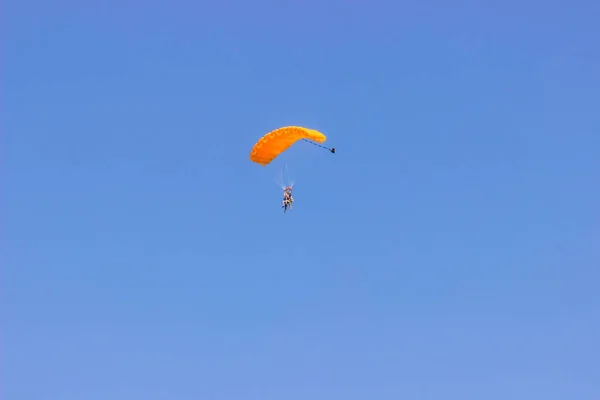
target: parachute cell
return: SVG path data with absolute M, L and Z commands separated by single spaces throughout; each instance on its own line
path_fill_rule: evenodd
M 257 141 L 253 147 L 250 154 L 250 160 L 263 166 L 267 165 L 296 142 L 303 139 L 319 143 L 326 142 L 326 136 L 318 131 L 298 126 L 287 126 L 275 130 L 268 133 Z

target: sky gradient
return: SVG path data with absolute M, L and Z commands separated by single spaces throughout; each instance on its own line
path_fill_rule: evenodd
M 458 1 L 255 1 L 251 2 L 10 0 L 3 3 L 2 226 L 2 398 L 8 400 L 332 400 L 442 399 L 447 400 L 596 400 L 600 398 L 600 211 L 600 4 L 596 1 Z M 248 160 L 251 145 L 267 131 L 286 125 L 301 125 L 324 132 L 337 154 L 300 142 L 266 168 Z M 296 183 L 294 211 L 283 214 L 276 176 L 286 166 Z

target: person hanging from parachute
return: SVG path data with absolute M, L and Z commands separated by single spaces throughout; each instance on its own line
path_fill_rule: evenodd
M 275 130 L 268 133 L 258 140 L 253 147 L 250 154 L 251 161 L 263 166 L 267 165 L 296 142 L 302 140 L 324 149 L 328 150 L 334 155 L 336 152 L 335 148 L 330 148 L 320 145 L 326 141 L 326 136 L 318 131 L 298 126 L 287 126 Z M 285 213 L 288 207 L 292 210 L 292 204 L 294 200 L 292 196 L 292 186 L 288 186 L 284 188 L 284 195 L 282 205 Z
M 294 200 L 292 196 L 292 186 L 284 188 L 284 189 L 282 205 L 282 208 L 284 208 L 284 212 L 286 212 L 288 207 L 292 210 L 292 204 Z

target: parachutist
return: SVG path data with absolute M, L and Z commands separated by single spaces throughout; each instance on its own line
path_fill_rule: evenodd
M 289 207 L 291 211 L 292 207 L 293 200 L 292 193 L 292 187 L 286 187 L 284 190 L 284 195 L 282 204 L 282 208 L 284 208 L 284 212 L 286 212 L 288 207 Z
M 335 154 L 335 148 L 331 148 L 330 151 L 331 153 Z

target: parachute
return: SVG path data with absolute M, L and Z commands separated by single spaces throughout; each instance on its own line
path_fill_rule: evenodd
M 258 140 L 253 147 L 250 154 L 250 160 L 265 167 L 278 156 L 299 140 L 303 140 L 328 150 L 332 153 L 335 153 L 335 149 L 319 145 L 326 141 L 326 136 L 319 131 L 298 126 L 289 126 L 279 128 L 268 133 Z

